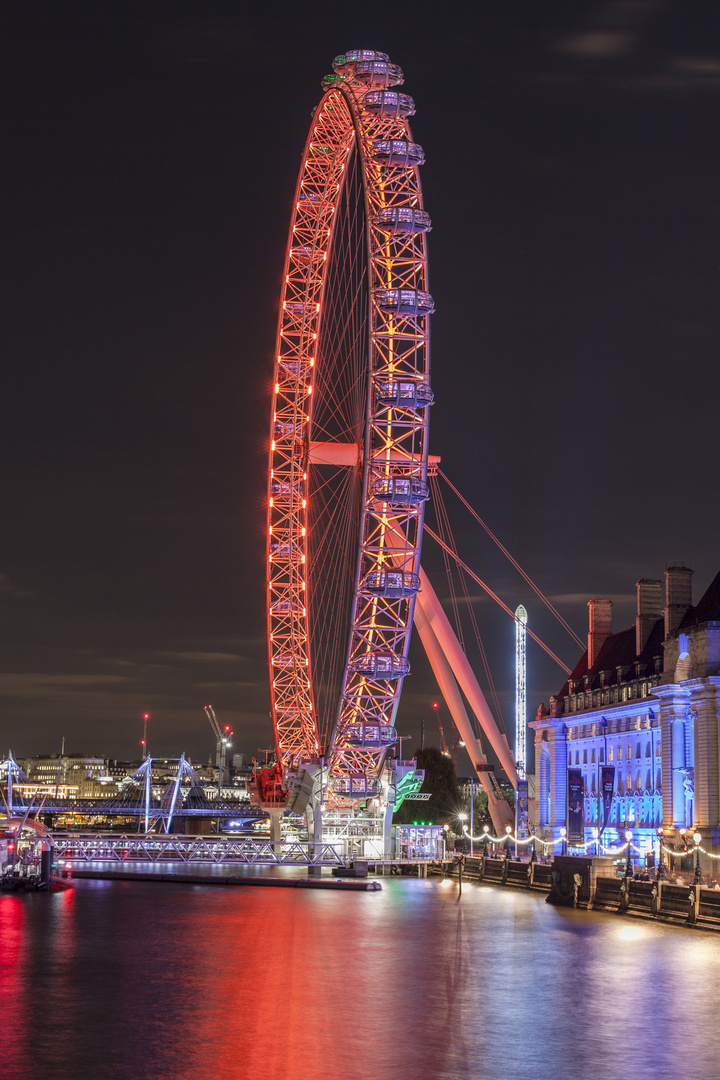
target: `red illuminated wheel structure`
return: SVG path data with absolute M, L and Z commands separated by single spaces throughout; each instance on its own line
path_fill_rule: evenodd
M 407 118 L 414 113 L 413 99 L 393 88 L 403 82 L 402 72 L 382 53 L 360 49 L 338 57 L 323 84 L 325 92 L 313 116 L 298 179 L 287 252 L 275 358 L 268 493 L 267 584 L 269 670 L 278 774 L 285 788 L 300 767 L 324 758 L 326 794 L 334 802 L 357 802 L 377 793 L 383 757 L 395 738 L 393 727 L 404 676 L 410 671 L 407 657 L 419 571 L 422 524 L 427 491 L 427 429 L 432 393 L 429 381 L 429 318 L 434 306 L 427 288 L 426 235 L 431 223 L 422 206 L 419 168 L 425 156 L 412 139 Z

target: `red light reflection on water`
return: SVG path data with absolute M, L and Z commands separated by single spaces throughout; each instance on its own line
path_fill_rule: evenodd
M 2 1026 L 2 1069 L 20 1063 L 24 1057 L 26 1046 L 26 1037 L 24 1019 L 28 1011 L 25 990 L 25 982 L 22 976 L 24 907 L 22 899 L 14 896 L 0 897 L 0 1022 Z
M 270 1080 L 299 1075 L 313 1062 L 323 1077 L 341 1080 L 385 1080 L 402 1061 L 402 1050 L 409 1040 L 417 1045 L 417 1030 L 408 1031 L 401 1019 L 413 979 L 421 979 L 425 961 L 420 944 L 401 932 L 393 945 L 386 934 L 396 918 L 384 899 L 386 925 L 379 948 L 377 933 L 382 898 L 376 894 L 329 894 L 256 888 L 234 892 L 222 908 L 215 904 L 206 912 L 204 969 L 217 971 L 217 999 L 204 999 L 195 1018 L 199 1030 L 214 1025 L 214 1045 L 197 1046 L 196 1068 L 210 1056 L 218 1080 L 236 1080 L 241 1076 L 262 1076 Z M 441 1065 L 447 1051 L 445 1023 L 424 1032 L 422 1038 L 426 1077 L 443 1075 Z M 222 1003 L 222 1024 L 216 1023 L 218 1001 Z M 219 948 L 207 953 L 208 942 L 221 943 Z
M 613 916 L 548 907 L 542 897 L 469 885 L 460 901 L 455 885 L 404 879 L 383 882 L 383 892 L 366 893 L 96 881 L 79 882 L 75 893 L 0 899 L 3 941 L 0 990 L 5 1022 L 0 1039 L 1 1080 L 196 1080 L 282 1080 L 311 1073 L 330 1080 L 485 1080 L 545 1077 L 550 1059 L 555 1080 L 578 1080 L 577 1031 L 587 1060 L 602 1062 L 606 1074 L 644 1080 L 674 1075 L 678 1060 L 691 1078 L 717 1075 L 716 1003 L 720 990 L 720 940 L 710 935 L 620 920 Z M 679 995 L 695 1026 L 690 1060 L 686 1030 L 675 1022 Z M 523 1037 L 509 1038 L 509 1017 L 529 1018 Z

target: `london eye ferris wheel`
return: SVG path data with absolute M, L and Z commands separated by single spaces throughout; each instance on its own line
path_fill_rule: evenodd
M 403 81 L 402 71 L 382 52 L 355 49 L 336 58 L 311 122 L 298 177 L 287 248 L 275 354 L 269 463 L 267 527 L 267 617 L 271 703 L 278 771 L 286 776 L 306 762 L 322 759 L 327 765 L 328 792 L 338 800 L 359 801 L 373 795 L 386 750 L 395 741 L 394 722 L 404 677 L 409 673 L 408 650 L 419 577 L 424 504 L 427 498 L 428 415 L 433 396 L 429 380 L 429 317 L 434 307 L 427 285 L 426 234 L 432 225 L 423 207 L 419 172 L 424 150 L 412 140 L 408 119 L 416 111 L 412 98 L 396 89 Z

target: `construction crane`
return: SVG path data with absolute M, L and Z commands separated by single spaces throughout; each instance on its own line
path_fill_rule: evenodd
M 433 703 L 433 707 L 438 725 L 442 742 L 444 755 L 452 759 L 457 774 L 458 756 L 458 747 L 466 745 L 461 739 L 453 724 L 454 738 L 451 755 L 442 724 L 440 720 L 439 707 L 438 703 Z
M 216 747 L 216 763 L 218 770 L 218 802 L 221 802 L 223 780 L 224 776 L 226 759 L 226 751 L 231 745 L 230 740 L 233 734 L 231 728 L 227 725 L 221 727 L 212 705 L 206 705 L 204 709 L 217 740 Z
M 440 720 L 438 703 L 433 703 L 433 708 L 435 711 L 435 715 L 439 730 L 443 748 L 443 752 L 445 756 L 449 757 L 451 756 L 449 751 L 442 724 Z

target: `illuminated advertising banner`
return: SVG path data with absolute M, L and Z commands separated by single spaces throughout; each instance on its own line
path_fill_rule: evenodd
M 601 834 L 606 826 L 610 817 L 611 807 L 614 794 L 614 786 L 615 766 L 603 766 L 601 769 Z
M 578 769 L 568 769 L 568 843 L 573 844 L 580 844 L 584 842 L 584 789 L 582 771 Z
M 519 778 L 516 796 L 517 802 L 517 813 L 516 817 L 518 837 L 523 838 L 528 836 L 528 780 Z

